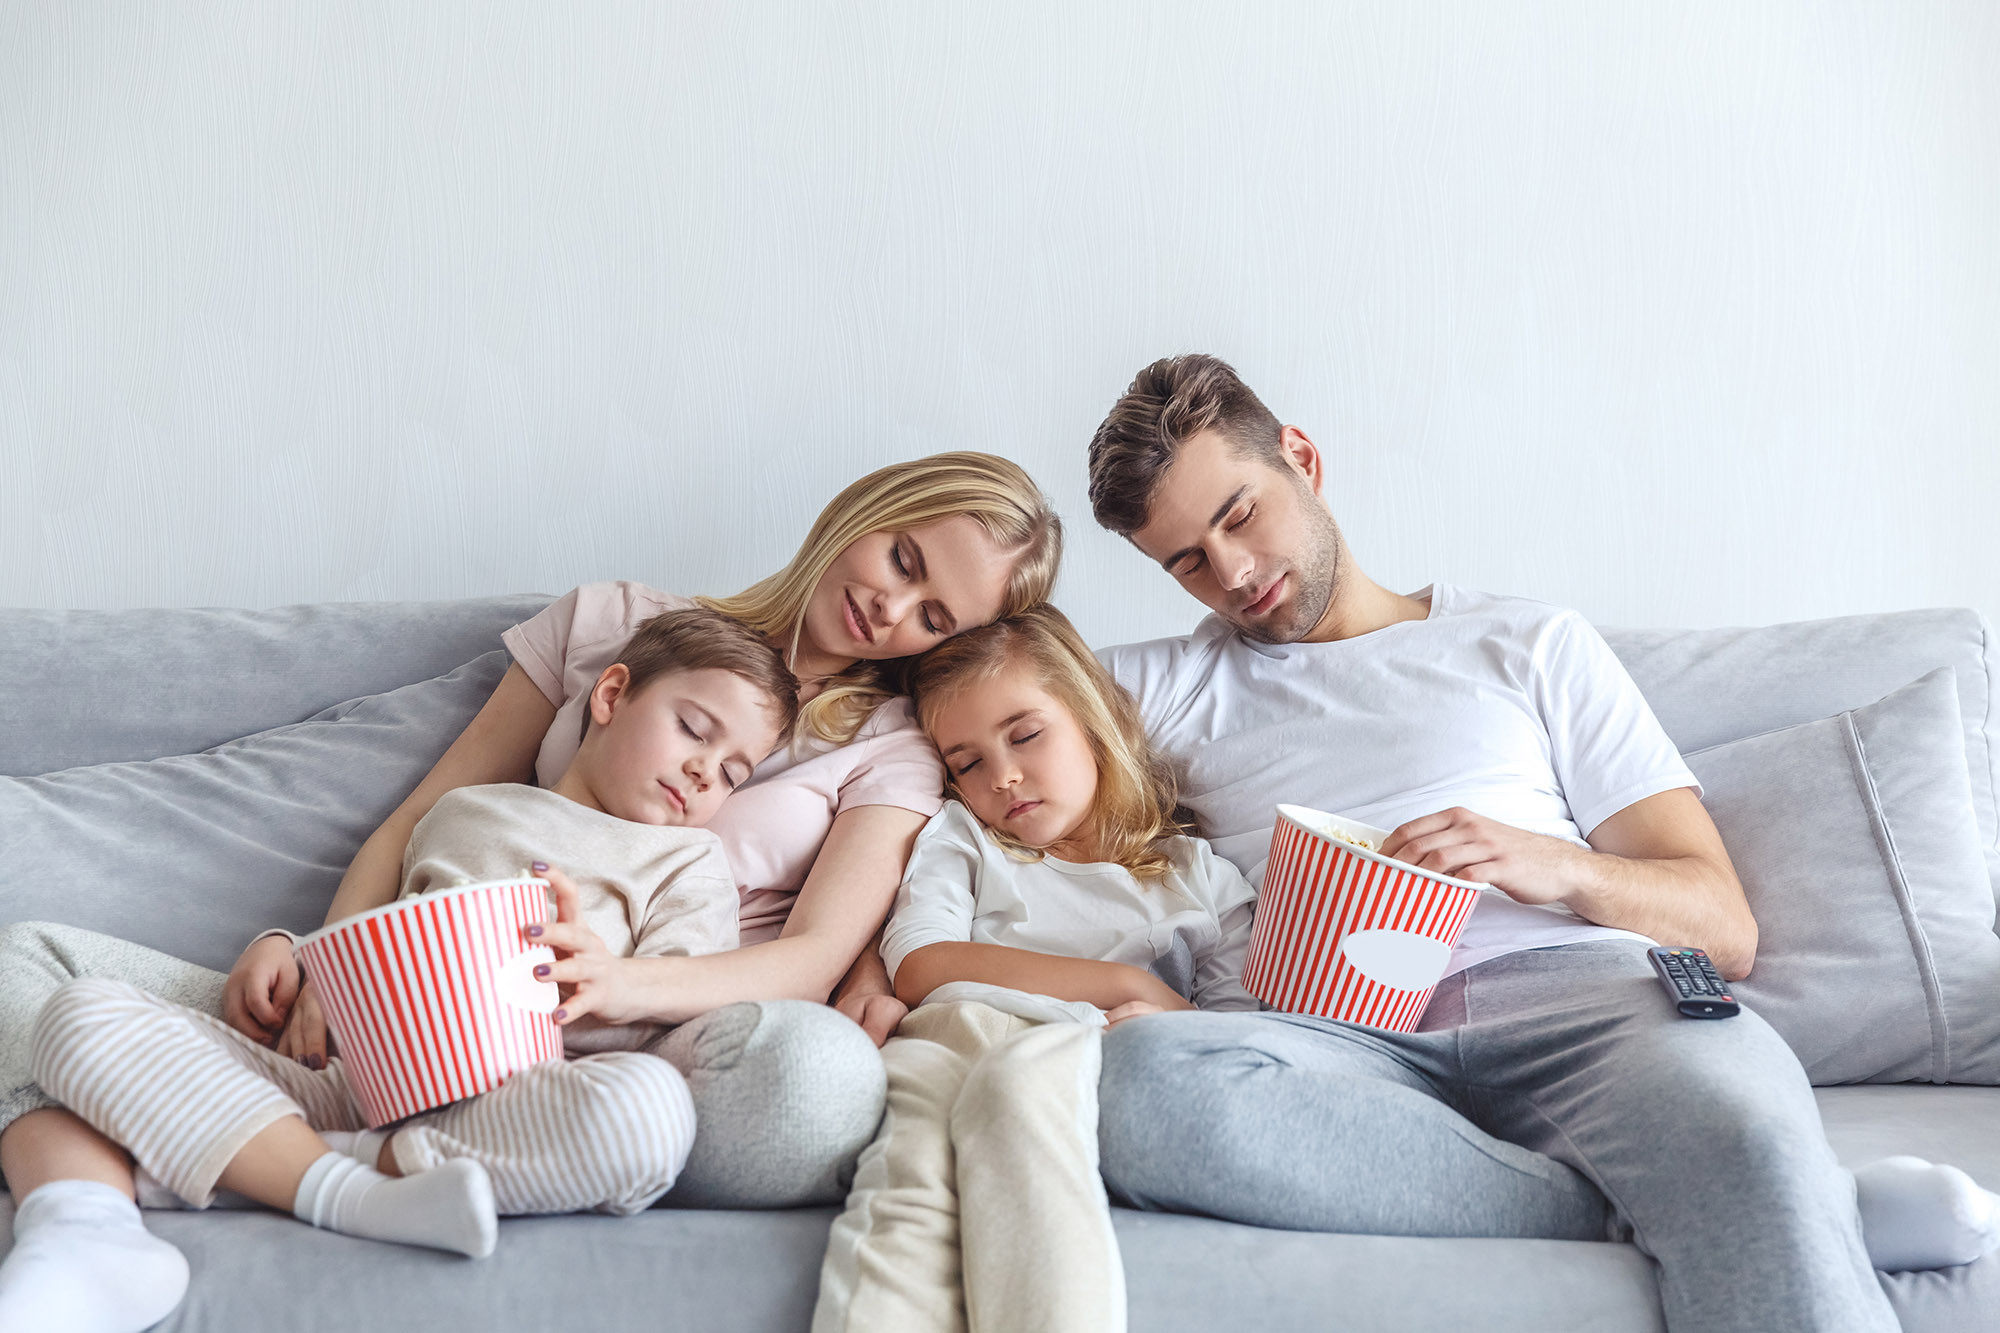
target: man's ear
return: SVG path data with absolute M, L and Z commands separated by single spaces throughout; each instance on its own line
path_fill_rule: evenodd
M 590 694 L 588 708 L 591 722 L 600 727 L 607 725 L 617 707 L 629 696 L 630 670 L 624 663 L 613 663 L 600 675 Z
M 1302 430 L 1295 426 L 1287 425 L 1281 429 L 1280 450 L 1290 468 L 1304 479 L 1315 495 L 1322 495 L 1325 476 L 1323 459 L 1317 447 Z

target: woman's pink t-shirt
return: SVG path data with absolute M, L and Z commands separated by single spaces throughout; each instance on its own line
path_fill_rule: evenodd
M 853 741 L 840 747 L 811 737 L 775 753 L 758 766 L 750 780 L 731 794 L 709 828 L 719 836 L 738 883 L 742 944 L 776 938 L 837 814 L 867 805 L 894 805 L 928 818 L 941 810 L 944 770 L 937 752 L 918 727 L 909 700 L 897 698 L 877 708 Z M 584 584 L 502 635 L 506 649 L 558 710 L 537 757 L 536 779 L 545 788 L 560 778 L 580 747 L 589 690 L 642 622 L 662 612 L 694 606 L 692 599 L 629 582 Z

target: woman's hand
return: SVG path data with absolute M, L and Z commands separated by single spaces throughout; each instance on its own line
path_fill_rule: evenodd
M 623 1024 L 655 1017 L 641 1000 L 641 990 L 630 966 L 636 960 L 613 954 L 595 932 L 581 921 L 578 891 L 565 873 L 550 866 L 543 874 L 550 882 L 556 903 L 557 922 L 525 927 L 526 937 L 533 943 L 546 944 L 558 952 L 558 961 L 536 967 L 535 976 L 558 983 L 564 999 L 554 1016 L 559 1025 L 568 1026 L 589 1013 L 605 1023 Z M 665 960 L 649 959 L 655 965 Z
M 223 1016 L 230 1026 L 267 1046 L 273 1046 L 287 1027 L 287 1020 L 300 990 L 302 977 L 289 939 L 275 934 L 251 942 L 228 974 L 223 1001 Z
M 861 1026 L 877 1047 L 881 1047 L 909 1012 L 908 1007 L 894 995 L 885 992 L 865 993 L 856 992 L 843 995 L 835 1003 L 835 1008 Z

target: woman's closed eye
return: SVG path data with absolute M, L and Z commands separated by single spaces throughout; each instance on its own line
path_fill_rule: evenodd
M 1043 733 L 1039 730 L 1013 738 L 1011 744 L 1018 746 L 1032 741 Z
M 892 560 L 899 575 L 907 581 L 913 581 L 914 577 L 907 559 L 900 544 L 892 547 Z M 927 604 L 920 611 L 920 621 L 925 631 L 934 637 L 942 636 L 947 633 L 946 629 L 935 620 Z

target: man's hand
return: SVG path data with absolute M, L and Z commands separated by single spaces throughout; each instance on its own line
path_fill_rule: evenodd
M 1489 883 L 1522 903 L 1541 905 L 1564 901 L 1581 886 L 1590 853 L 1557 838 L 1529 832 L 1458 807 L 1409 821 L 1390 833 L 1381 850 L 1382 854 L 1451 877 Z
M 300 990 L 301 974 L 290 941 L 274 934 L 255 941 L 247 947 L 232 969 L 225 984 L 223 1015 L 231 1027 L 269 1047 L 277 1043 Z
M 529 942 L 551 946 L 558 954 L 557 961 L 536 967 L 536 977 L 558 983 L 564 1000 L 554 1014 L 559 1025 L 568 1026 L 589 1013 L 605 1023 L 620 1024 L 652 1018 L 629 964 L 637 960 L 613 954 L 598 935 L 581 921 L 578 891 L 565 873 L 552 867 L 546 871 L 556 902 L 557 922 L 525 927 Z
M 842 995 L 835 1003 L 835 1009 L 857 1023 L 878 1047 L 882 1046 L 909 1012 L 909 1008 L 894 995 L 882 992 L 864 993 L 858 991 Z

